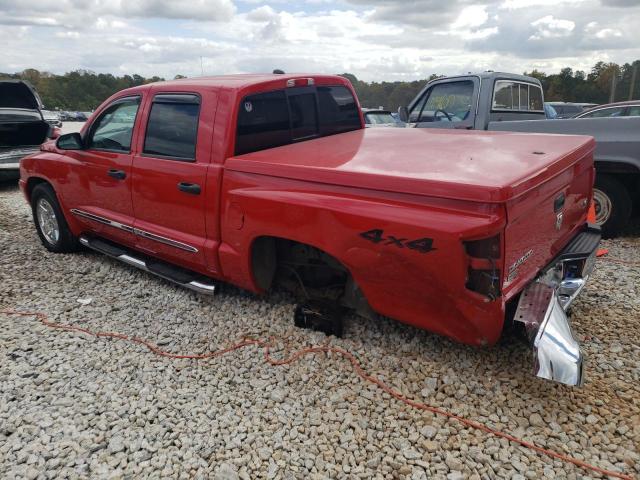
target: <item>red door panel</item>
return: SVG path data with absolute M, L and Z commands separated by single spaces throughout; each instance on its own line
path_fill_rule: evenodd
M 205 183 L 208 164 L 190 163 L 150 157 L 136 156 L 133 169 L 133 196 L 136 214 L 135 225 L 137 236 L 137 246 L 147 252 L 193 269 L 199 270 L 205 265 L 204 246 L 206 237 L 205 220 L 205 202 L 206 194 Z M 186 183 L 200 186 L 201 192 L 197 194 L 179 190 L 178 183 Z
M 70 171 L 68 177 L 69 181 L 59 186 L 62 195 L 73 216 L 88 230 L 120 243 L 132 245 L 136 242 L 133 232 L 134 215 L 131 194 L 131 184 L 132 152 L 135 148 L 135 126 L 142 95 L 115 98 L 99 112 L 86 132 L 85 139 L 86 149 L 64 152 L 70 160 L 67 164 Z
M 203 273 L 217 272 L 217 261 L 214 252 L 217 245 L 206 239 L 217 237 L 217 228 L 208 233 L 206 215 L 217 215 L 218 194 L 213 187 L 216 183 L 207 183 L 211 150 L 211 142 L 217 97 L 216 92 L 203 92 L 197 95 L 189 92 L 164 92 L 154 89 L 143 111 L 144 126 L 139 136 L 139 147 L 132 164 L 132 197 L 135 220 L 136 244 L 138 248 L 160 258 Z

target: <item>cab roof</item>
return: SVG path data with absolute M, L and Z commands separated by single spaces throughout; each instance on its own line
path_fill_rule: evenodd
M 149 87 L 166 90 L 197 90 L 201 88 L 212 88 L 239 91 L 254 90 L 254 87 L 263 86 L 274 89 L 283 88 L 287 88 L 287 80 L 302 80 L 312 78 L 315 84 L 351 85 L 346 78 L 336 75 L 328 75 L 305 73 L 292 73 L 290 74 L 240 74 L 196 77 L 158 82 L 153 83 L 131 88 L 127 91 L 132 91 Z

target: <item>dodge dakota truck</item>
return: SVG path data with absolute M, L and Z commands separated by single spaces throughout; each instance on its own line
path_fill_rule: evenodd
M 375 320 L 379 314 L 476 346 L 494 345 L 507 325 L 517 325 L 530 336 L 537 376 L 573 385 L 582 383 L 582 356 L 565 312 L 586 283 L 601 234 L 585 222 L 594 178 L 592 138 L 577 136 L 535 136 L 494 132 L 440 131 L 409 129 L 365 129 L 358 102 L 350 83 L 339 76 L 274 74 L 225 76 L 164 82 L 127 89 L 116 94 L 99 107 L 79 133 L 67 134 L 42 146 L 40 153 L 22 159 L 20 186 L 32 208 L 36 230 L 45 248 L 52 252 L 70 252 L 85 246 L 199 292 L 212 293 L 218 280 L 258 293 L 284 287 L 310 301 L 339 305 Z
M 589 135 L 596 139 L 595 161 L 596 173 L 594 196 L 596 212 L 596 222 L 607 236 L 615 236 L 628 224 L 633 208 L 640 210 L 640 117 L 596 118 L 578 118 L 559 121 L 546 119 L 542 87 L 538 79 L 527 76 L 497 72 L 478 73 L 437 79 L 428 83 L 407 108 L 399 107 L 400 118 L 412 127 L 425 128 L 468 129 L 557 134 Z

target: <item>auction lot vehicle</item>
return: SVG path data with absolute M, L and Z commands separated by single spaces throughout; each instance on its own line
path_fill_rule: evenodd
M 634 100 L 632 101 L 619 102 L 608 104 L 595 106 L 576 115 L 572 118 L 595 118 L 627 116 L 636 117 L 640 116 L 640 100 Z
M 557 117 L 555 118 L 561 119 L 570 118 L 591 107 L 596 106 L 596 104 L 590 103 L 559 102 L 548 102 L 548 104 L 552 106 L 557 113 Z
M 547 120 L 545 112 L 542 88 L 538 79 L 527 76 L 495 72 L 479 73 L 438 79 L 427 84 L 405 111 L 401 106 L 400 113 L 413 127 L 488 130 L 559 134 L 586 135 L 594 137 L 596 141 L 595 160 L 596 174 L 594 200 L 596 209 L 596 222 L 607 236 L 614 236 L 628 224 L 634 205 L 640 209 L 640 117 L 608 118 L 572 118 L 561 121 Z M 538 144 L 544 152 L 544 140 Z
M 41 152 L 22 160 L 20 185 L 33 210 L 35 226 L 44 246 L 52 252 L 72 252 L 80 244 L 200 292 L 213 293 L 216 279 L 262 294 L 279 285 L 312 299 L 343 306 L 374 319 L 378 313 L 476 346 L 493 345 L 512 321 L 526 328 L 534 347 L 536 375 L 576 386 L 582 382 L 582 357 L 565 312 L 590 276 L 600 232 L 585 223 L 594 178 L 592 138 L 576 136 L 537 136 L 491 132 L 441 131 L 401 129 L 365 129 L 358 102 L 349 81 L 337 76 L 305 75 L 237 75 L 156 83 L 121 91 L 104 102 L 81 130 L 44 145 Z
M 52 128 L 43 117 L 41 111 L 42 105 L 39 97 L 33 88 L 28 83 L 18 80 L 0 80 L 0 181 L 7 180 L 16 180 L 19 176 L 19 162 L 21 158 L 38 151 L 40 146 L 47 138 Z

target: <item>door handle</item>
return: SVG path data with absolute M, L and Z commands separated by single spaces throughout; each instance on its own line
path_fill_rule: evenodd
M 192 183 L 185 182 L 181 182 L 179 183 L 178 184 L 178 189 L 183 192 L 196 195 L 200 194 L 201 190 L 201 189 L 200 185 Z
M 108 175 L 116 179 L 122 180 L 126 178 L 126 174 L 125 171 L 121 170 L 113 169 L 109 169 L 108 171 Z

